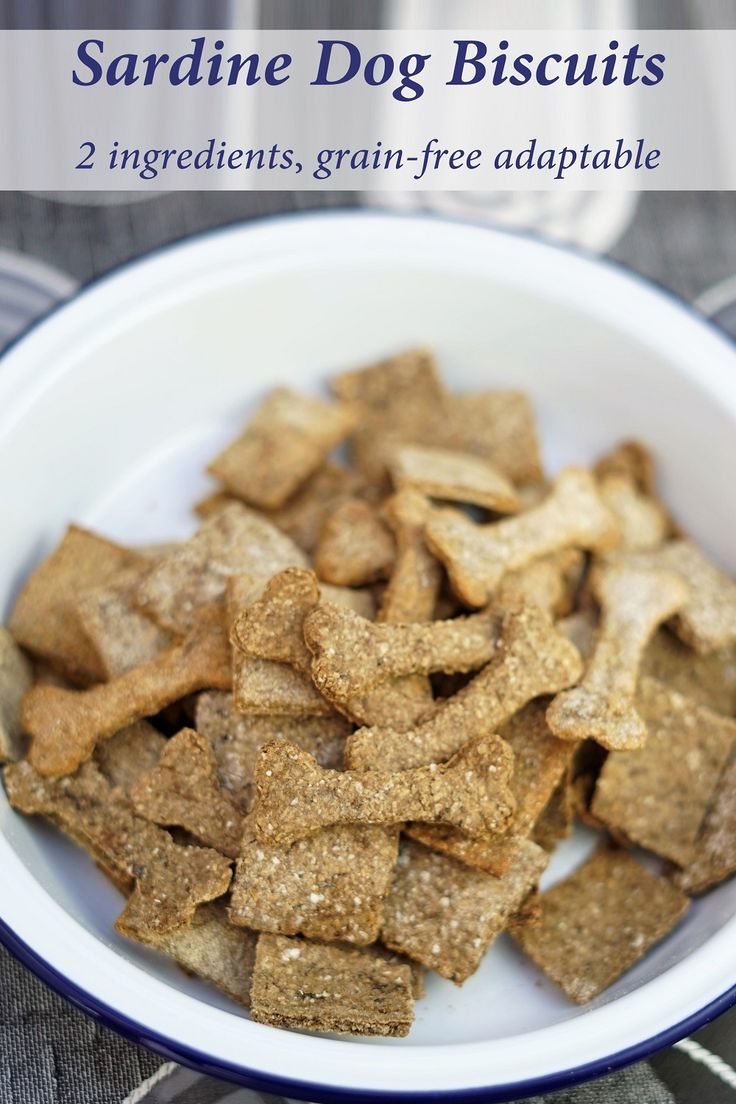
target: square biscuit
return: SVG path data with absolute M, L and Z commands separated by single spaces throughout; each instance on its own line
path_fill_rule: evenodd
M 234 707 L 232 695 L 226 692 L 203 692 L 198 698 L 195 710 L 195 727 L 210 740 L 217 763 L 220 782 L 244 812 L 249 810 L 255 795 L 255 766 L 261 746 L 270 740 L 282 739 L 295 744 L 311 754 L 324 767 L 339 770 L 342 766 L 344 744 L 351 725 L 337 713 L 327 717 L 278 715 L 247 715 L 238 713 Z
M 536 844 L 525 840 L 511 869 L 501 879 L 463 864 L 407 839 L 402 846 L 391 891 L 386 902 L 381 939 L 388 947 L 415 960 L 460 985 L 477 970 L 483 956 L 492 942 L 507 926 L 537 883 L 547 863 L 547 856 Z
M 637 702 L 649 730 L 649 738 L 644 749 L 609 753 L 599 775 L 591 807 L 591 813 L 614 833 L 684 867 L 694 860 L 700 829 L 722 772 L 736 744 L 736 721 L 721 716 L 654 680 L 645 678 L 641 682 Z
M 365 368 L 344 372 L 332 378 L 331 389 L 341 400 L 357 404 L 360 410 L 360 420 L 350 439 L 351 456 L 355 464 L 368 481 L 381 485 L 388 485 L 388 465 L 395 444 L 436 444 L 446 432 L 449 404 L 449 397 L 441 381 L 433 355 L 423 349 L 413 349 Z
M 736 645 L 727 646 L 704 655 L 696 653 L 667 629 L 663 628 L 658 631 L 649 643 L 642 660 L 641 674 L 657 679 L 696 702 L 726 716 L 736 716 Z
M 453 396 L 451 400 L 450 435 L 449 445 L 485 459 L 515 483 L 534 484 L 544 479 L 540 448 L 532 406 L 527 396 L 523 392 L 498 390 L 486 392 L 473 392 Z
M 697 843 L 693 860 L 675 879 L 677 884 L 689 894 L 702 893 L 736 872 L 736 759 L 733 759 L 722 774 L 714 797 L 703 824 Z
M 212 985 L 243 1006 L 249 1007 L 251 985 L 258 935 L 253 932 L 234 926 L 229 922 L 225 900 L 221 899 L 198 906 L 190 923 L 163 933 L 157 932 L 137 922 L 137 917 L 124 915 L 115 927 L 119 933 L 173 959 L 185 973 L 195 976 Z
M 76 613 L 82 628 L 98 657 L 106 679 L 112 679 L 155 658 L 173 643 L 172 635 L 135 607 L 134 596 L 151 565 L 128 568 L 114 576 L 103 585 L 94 587 L 83 594 L 76 607 Z
M 264 516 L 238 502 L 231 502 L 207 518 L 190 539 L 159 559 L 137 589 L 136 602 L 141 609 L 172 634 L 183 635 L 192 628 L 198 609 L 225 599 L 228 582 L 232 577 L 245 573 L 268 578 L 275 572 L 289 566 L 306 566 L 306 557 L 303 551 Z
M 12 611 L 8 626 L 16 641 L 37 657 L 45 660 L 74 682 L 86 684 L 106 678 L 105 669 L 77 617 L 77 604 L 82 593 L 98 586 L 105 585 L 121 571 L 148 562 L 139 553 L 121 546 L 85 529 L 71 525 L 54 551 L 30 575 L 22 588 Z
M 242 434 L 210 464 L 209 470 L 224 486 L 228 492 L 261 509 L 276 509 L 282 506 L 322 464 L 328 455 L 348 434 L 356 423 L 356 412 L 347 404 L 326 401 L 305 396 L 285 388 L 280 388 L 271 392 L 253 416 Z
M 33 681 L 33 673 L 31 664 L 18 647 L 11 635 L 4 627 L 0 626 L 0 763 L 19 759 L 23 751 L 23 741 L 20 714 L 21 700 Z
M 652 874 L 626 852 L 603 847 L 571 875 L 541 896 L 542 919 L 537 925 L 515 929 L 512 934 L 526 954 L 575 1002 L 582 1004 L 592 1000 L 639 960 L 656 943 L 668 934 L 687 910 L 688 898 L 665 878 Z
M 407 964 L 395 963 L 371 949 L 364 950 L 310 942 L 306 940 L 275 935 L 261 935 L 257 946 L 251 994 L 251 1016 L 254 1021 L 291 1029 L 352 1035 L 407 1036 L 414 1018 L 411 969 Z
M 290 935 L 301 934 L 309 938 L 327 941 L 341 940 L 364 945 L 375 941 L 381 928 L 384 904 L 390 886 L 398 848 L 398 830 L 373 826 L 337 826 L 328 828 L 285 847 L 261 843 L 256 839 L 250 824 L 246 823 L 233 889 L 230 915 L 233 923 L 258 930 Z

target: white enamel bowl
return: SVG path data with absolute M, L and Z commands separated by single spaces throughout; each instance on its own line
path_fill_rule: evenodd
M 344 213 L 277 219 L 209 234 L 128 266 L 83 292 L 18 342 L 0 362 L 0 596 L 5 612 L 22 578 L 73 518 L 133 544 L 184 535 L 192 529 L 190 506 L 207 487 L 202 464 L 241 424 L 256 398 L 277 382 L 316 390 L 330 373 L 420 343 L 434 347 L 451 386 L 458 388 L 518 387 L 530 391 L 538 408 L 548 463 L 585 461 L 627 435 L 649 440 L 661 462 L 663 491 L 683 524 L 728 568 L 736 568 L 733 474 L 736 469 L 736 351 L 687 308 L 614 267 L 520 237 L 440 220 Z M 679 1038 L 736 1000 L 736 881 L 698 901 L 675 933 L 588 1009 L 575 1008 L 502 937 L 462 990 L 433 977 L 408 1040 L 359 1042 L 287 1033 L 252 1023 L 224 998 L 111 931 L 122 901 L 83 854 L 52 831 L 9 810 L 2 795 L 0 811 L 0 917 L 6 943 L 50 984 L 105 1022 L 167 1056 L 247 1084 L 309 1100 L 510 1099 L 602 1073 Z M 593 843 L 584 832 L 559 849 L 546 883 L 575 865 Z

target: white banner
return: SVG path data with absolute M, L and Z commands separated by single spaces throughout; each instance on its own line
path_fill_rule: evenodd
M 0 188 L 30 190 L 323 189 L 372 190 L 565 190 L 736 189 L 736 156 L 732 120 L 736 96 L 736 31 L 421 30 L 365 31 L 0 31 Z

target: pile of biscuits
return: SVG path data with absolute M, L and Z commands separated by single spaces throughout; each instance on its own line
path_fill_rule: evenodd
M 736 586 L 676 524 L 657 496 L 651 457 L 639 443 L 622 444 L 594 465 L 545 476 L 530 401 L 517 391 L 450 394 L 428 353 L 419 350 L 333 378 L 330 401 L 279 389 L 266 397 L 242 433 L 209 467 L 219 487 L 196 507 L 200 526 L 186 542 L 144 549 L 124 547 L 75 525 L 27 580 L 0 635 L 0 752 L 9 802 L 20 812 L 45 817 L 85 849 L 127 898 L 115 929 L 173 959 L 247 1007 L 255 1021 L 294 1029 L 368 1035 L 406 1035 L 428 970 L 462 985 L 503 931 L 575 1002 L 591 1001 L 679 923 L 691 899 L 736 870 Z M 577 819 L 600 830 L 599 848 L 570 876 L 540 894 L 539 883 L 552 851 Z M 350 462 L 333 456 L 344 445 Z

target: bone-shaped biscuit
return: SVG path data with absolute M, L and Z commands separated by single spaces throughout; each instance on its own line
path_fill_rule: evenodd
M 383 512 L 394 537 L 396 553 L 390 577 L 382 597 L 378 619 L 383 622 L 420 621 L 430 620 L 434 615 L 443 572 L 441 566 L 429 551 L 424 540 L 423 532 L 430 503 L 416 492 L 407 490 L 395 494 L 385 503 Z M 409 675 L 385 681 L 363 694 L 359 694 L 344 702 L 332 701 L 335 706 L 357 724 L 387 724 L 408 728 L 431 707 L 433 698 L 432 687 L 427 677 Z
M 630 439 L 620 442 L 609 452 L 598 459 L 593 468 L 594 473 L 600 481 L 612 476 L 628 479 L 629 483 L 645 496 L 652 497 L 656 494 L 656 467 L 654 458 L 649 448 L 640 441 Z
M 650 570 L 619 564 L 600 568 L 594 574 L 593 591 L 601 607 L 600 627 L 581 685 L 558 695 L 547 710 L 547 722 L 557 738 L 573 740 L 591 738 L 610 750 L 637 749 L 645 743 L 647 734 L 645 722 L 636 709 L 634 701 L 643 651 L 657 626 L 677 612 L 688 600 L 688 588 L 678 575 L 664 571 Z
M 392 572 L 382 597 L 378 620 L 389 622 L 415 622 L 432 620 L 443 576 L 441 565 L 428 549 L 424 537 L 424 528 L 432 507 L 428 499 L 416 491 L 404 488 L 384 503 L 384 515 L 393 532 L 396 544 L 396 556 Z
M 200 842 L 233 858 L 239 857 L 243 823 L 243 817 L 238 807 L 219 782 L 217 764 L 211 744 L 205 736 L 191 729 L 183 729 L 167 742 L 156 765 L 141 775 L 132 787 L 130 797 L 136 812 L 145 819 L 163 826 L 177 826 L 185 829 Z
M 229 588 L 230 636 L 233 646 L 247 656 L 276 663 L 291 665 L 303 674 L 310 675 L 311 655 L 304 641 L 303 622 L 306 615 L 323 600 L 371 618 L 375 611 L 375 602 L 369 593 L 317 582 L 315 572 L 299 567 L 283 569 L 264 584 L 262 579 L 244 575 L 230 580 Z
M 517 855 L 523 840 L 529 837 L 570 768 L 576 748 L 573 744 L 559 740 L 551 735 L 545 719 L 548 698 L 541 698 L 531 702 L 500 728 L 498 733 L 510 747 L 514 756 L 514 771 L 510 786 L 516 801 L 516 810 L 511 824 L 503 835 L 495 834 L 484 839 L 473 838 L 442 825 L 430 824 L 408 824 L 404 830 L 405 834 L 468 865 L 477 867 L 497 876 L 503 875 L 509 868 Z
M 534 605 L 506 609 L 502 617 L 499 648 L 493 658 L 469 684 L 448 700 L 438 704 L 427 718 L 408 731 L 377 727 L 360 729 L 349 738 L 346 747 L 346 767 L 358 770 L 375 768 L 398 771 L 446 760 L 468 741 L 475 740 L 495 731 L 528 702 L 541 695 L 555 693 L 576 683 L 582 674 L 583 664 L 577 649 L 556 630 L 546 614 Z
M 569 548 L 531 562 L 525 567 L 505 575 L 494 598 L 494 603 L 505 606 L 513 597 L 538 606 L 554 618 L 563 617 L 570 613 L 574 605 L 575 595 L 584 571 L 585 557 L 581 550 Z
M 235 617 L 231 630 L 231 643 L 247 655 L 292 665 L 307 675 L 311 665 L 311 654 L 304 641 L 303 626 L 305 615 L 320 602 L 320 591 L 315 574 L 303 568 L 289 568 L 276 575 L 268 582 L 262 595 Z
M 304 621 L 304 637 L 313 657 L 311 669 L 312 679 L 320 691 L 332 701 L 347 702 L 351 697 L 365 693 L 379 682 L 412 674 L 428 675 L 435 672 L 462 673 L 480 669 L 492 656 L 498 644 L 498 618 L 486 612 L 453 620 L 395 624 L 371 622 L 348 610 L 327 604 L 314 609 Z
M 430 765 L 402 772 L 373 771 L 347 772 L 326 770 L 300 748 L 282 741 L 271 741 L 262 748 L 256 770 L 257 797 L 253 809 L 254 832 L 263 842 L 289 844 L 320 829 L 337 824 L 394 824 L 408 820 L 448 824 L 476 837 L 505 830 L 516 806 L 508 784 L 513 771 L 513 752 L 499 736 L 490 735 L 464 747 L 444 765 Z
M 621 548 L 633 551 L 655 549 L 662 545 L 670 530 L 671 526 L 666 510 L 656 499 L 642 493 L 631 479 L 622 475 L 610 474 L 598 480 L 601 497 L 616 518 L 621 532 Z
M 614 518 L 601 499 L 593 476 L 585 469 L 567 468 L 557 476 L 551 493 L 542 504 L 514 518 L 487 525 L 478 525 L 454 511 L 438 510 L 429 520 L 426 530 L 427 544 L 446 567 L 453 587 L 459 598 L 469 605 L 479 607 L 487 602 L 506 573 L 522 567 L 540 557 L 571 547 L 605 551 L 617 542 L 618 529 Z
M 310 677 L 291 663 L 246 653 L 237 645 L 232 652 L 233 684 L 233 700 L 237 713 L 258 716 L 325 716 L 332 712 L 331 704 L 315 689 Z M 264 592 L 267 584 L 272 590 L 265 604 L 270 607 L 269 623 L 272 628 L 278 619 L 280 602 L 274 591 L 279 591 L 282 582 L 281 572 L 270 581 L 249 574 L 234 576 L 229 581 L 227 607 L 231 641 L 238 641 L 233 629 L 240 615 L 256 602 L 265 598 Z M 291 613 L 290 640 L 279 639 L 279 633 L 272 633 L 269 650 L 291 653 L 303 643 L 303 636 L 296 617 L 296 626 Z M 259 633 L 259 646 L 264 644 L 266 633 Z
M 200 614 L 193 629 L 181 643 L 160 654 L 157 658 L 109 682 L 84 691 L 74 691 L 51 686 L 35 686 L 23 698 L 21 713 L 23 727 L 32 738 L 28 759 L 38 772 L 46 777 L 71 773 L 91 755 L 97 742 L 110 736 L 139 719 L 154 715 L 173 702 L 201 689 L 229 689 L 232 683 L 230 647 L 224 627 L 221 608 L 215 607 Z
M 371 620 L 375 617 L 376 603 L 371 591 L 318 583 L 313 571 L 298 566 L 280 571 L 269 579 L 247 574 L 231 578 L 228 587 L 228 608 L 231 625 L 231 644 L 246 655 L 292 665 L 309 673 L 311 655 L 303 642 L 303 617 L 321 601 L 350 609 Z
M 6 768 L 4 778 L 11 805 L 25 813 L 45 816 L 91 854 L 123 892 L 135 887 L 124 914 L 135 914 L 138 923 L 155 932 L 165 932 L 190 922 L 198 904 L 220 897 L 227 891 L 231 878 L 230 860 L 211 849 L 177 844 L 166 831 L 137 816 L 121 789 L 111 787 L 94 763 L 85 763 L 77 774 L 67 778 L 52 780 L 41 777 L 26 760 Z
M 736 639 L 736 582 L 726 572 L 710 561 L 695 543 L 686 539 L 670 540 L 655 550 L 611 555 L 610 559 L 678 573 L 688 585 L 689 599 L 673 619 L 672 628 L 683 641 L 700 654 L 706 654 L 734 643 Z
M 310 675 L 311 655 L 304 641 L 303 622 L 306 615 L 323 599 L 368 615 L 375 613 L 375 605 L 370 595 L 346 588 L 317 583 L 314 573 L 301 567 L 278 572 L 264 587 L 263 581 L 250 576 L 239 576 L 230 580 L 228 594 L 233 649 L 233 681 L 234 699 L 237 712 L 252 715 L 326 716 L 333 712 L 330 703 L 314 686 Z
M 395 543 L 391 532 L 384 522 L 377 507 L 362 499 L 348 499 L 333 512 L 325 523 L 314 551 L 314 567 L 320 580 L 339 586 L 359 586 L 371 583 L 389 574 L 393 566 L 395 555 Z

